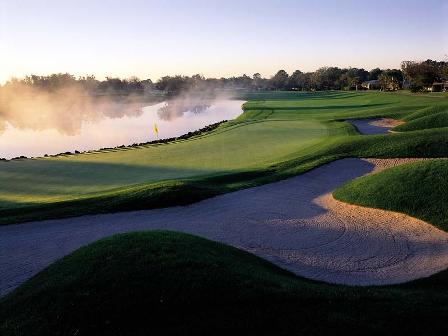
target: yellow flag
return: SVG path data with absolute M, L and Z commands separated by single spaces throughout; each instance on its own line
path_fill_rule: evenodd
M 158 129 L 157 124 L 154 123 L 154 132 L 158 138 Z

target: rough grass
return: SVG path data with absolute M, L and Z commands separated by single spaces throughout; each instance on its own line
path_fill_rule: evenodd
M 78 250 L 50 266 L 0 301 L 0 335 L 123 335 L 174 334 L 278 334 L 282 335 L 301 334 L 337 334 L 349 331 L 365 334 L 431 334 L 448 331 L 445 321 L 448 311 L 447 271 L 430 278 L 399 286 L 362 288 L 330 285 L 300 278 L 250 254 L 228 246 L 185 234 L 163 231 L 155 231 L 117 235 L 101 240 Z
M 401 212 L 426 221 L 433 224 L 443 230 L 448 231 L 448 159 L 438 159 L 411 163 L 389 169 L 379 173 L 359 178 L 350 182 L 339 188 L 334 193 L 335 198 L 349 203 Z
M 342 157 L 398 157 L 437 157 L 448 156 L 448 128 L 441 128 L 378 136 L 359 136 L 351 125 L 342 121 L 348 118 L 362 118 L 384 116 L 404 119 L 410 115 L 422 112 L 427 116 L 446 108 L 447 102 L 446 95 L 416 95 L 393 93 L 320 92 L 316 93 L 271 92 L 250 94 L 251 100 L 244 105 L 244 114 L 209 133 L 187 140 L 160 145 L 152 145 L 132 149 L 108 151 L 47 159 L 21 160 L 0 163 L 0 224 L 94 213 L 151 208 L 184 204 L 222 193 L 273 181 L 306 171 L 319 165 Z

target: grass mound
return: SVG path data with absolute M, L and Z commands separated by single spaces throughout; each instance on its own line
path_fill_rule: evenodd
M 104 239 L 79 250 L 57 262 L 33 278 L 2 302 L 0 313 L 3 319 L 3 332 L 11 331 L 18 327 L 23 334 L 55 335 L 66 334 L 122 334 L 146 334 L 164 330 L 173 332 L 209 324 L 218 325 L 225 322 L 227 313 L 232 314 L 233 307 L 239 303 L 247 303 L 240 313 L 250 315 L 250 310 L 263 303 L 265 293 L 280 300 L 289 292 L 289 282 L 293 281 L 291 275 L 257 257 L 230 247 L 186 234 L 156 231 L 149 233 L 138 233 L 126 234 Z M 244 328 L 246 321 L 235 322 Z
M 402 212 L 429 222 L 448 232 L 448 159 L 439 159 L 412 163 L 392 168 L 379 173 L 359 178 L 346 184 L 338 189 L 333 193 L 335 198 L 349 203 Z
M 448 104 L 444 103 L 436 105 L 435 105 L 424 107 L 425 108 L 410 109 L 410 112 L 406 113 L 403 118 L 406 121 L 411 121 L 423 117 L 435 114 L 446 111 L 448 110 Z
M 444 111 L 439 113 L 433 114 L 416 119 L 404 124 L 398 126 L 393 129 L 396 131 L 412 131 L 425 129 L 438 128 L 448 127 L 448 111 Z
M 0 335 L 91 335 L 203 334 L 213 332 L 220 334 L 241 333 L 280 334 L 324 334 L 355 330 L 368 334 L 400 332 L 427 333 L 448 330 L 444 318 L 448 314 L 446 282 L 448 275 L 444 272 L 435 277 L 402 286 L 375 288 L 353 288 L 323 284 L 299 278 L 253 255 L 228 246 L 185 234 L 163 231 L 155 231 L 119 235 L 101 240 L 78 250 L 50 266 L 0 301 Z

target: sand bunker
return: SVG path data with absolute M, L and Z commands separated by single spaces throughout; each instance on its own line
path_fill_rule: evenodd
M 378 118 L 376 119 L 352 119 L 347 121 L 356 127 L 361 134 L 369 135 L 378 134 L 384 134 L 388 133 L 391 128 L 395 127 L 404 123 L 404 121 L 397 120 L 389 118 Z
M 405 122 L 401 120 L 399 120 L 388 118 L 380 118 L 382 119 L 377 119 L 370 122 L 370 124 L 374 126 L 387 128 L 391 128 L 404 124 Z
M 367 158 L 369 159 L 364 159 L 364 160 L 373 164 L 374 166 L 373 171 L 370 173 L 376 173 L 384 170 L 390 168 L 397 166 L 402 164 L 415 162 L 420 161 L 430 160 L 432 158 L 397 158 L 385 159 Z
M 116 233 L 140 230 L 165 229 L 187 232 L 235 246 L 251 252 L 301 276 L 333 283 L 356 285 L 377 285 L 399 283 L 430 275 L 448 267 L 448 234 L 424 222 L 402 214 L 350 205 L 334 200 L 331 195 L 332 191 L 348 181 L 376 170 L 407 162 L 403 159 L 381 160 L 342 159 L 317 168 L 307 173 L 282 181 L 219 196 L 187 206 L 123 213 L 89 216 L 0 227 L 0 294 L 5 294 L 52 262 L 80 247 L 96 240 Z

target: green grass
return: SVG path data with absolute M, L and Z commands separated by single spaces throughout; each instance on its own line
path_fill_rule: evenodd
M 419 118 L 428 116 L 443 112 L 448 110 L 448 106 L 445 104 L 441 104 L 437 105 L 431 105 L 424 108 L 418 109 L 412 112 L 405 115 L 403 119 L 403 120 L 408 121 L 408 122 Z
M 402 212 L 431 223 L 443 230 L 448 231 L 448 159 L 440 159 L 412 163 L 392 168 L 379 173 L 359 178 L 346 184 L 338 189 L 334 193 L 335 198 L 349 203 Z
M 432 114 L 421 117 L 410 121 L 404 124 L 398 126 L 394 128 L 394 131 L 398 131 L 402 132 L 419 130 L 435 128 L 448 127 L 448 110 L 446 111 Z
M 0 162 L 0 224 L 94 213 L 151 208 L 188 203 L 222 193 L 273 181 L 300 173 L 335 159 L 352 156 L 374 156 L 379 157 L 418 156 L 435 157 L 448 156 L 448 128 L 439 128 L 408 132 L 401 134 L 374 136 L 359 136 L 351 125 L 342 121 L 348 118 L 363 118 L 384 116 L 405 119 L 413 116 L 431 116 L 445 110 L 448 105 L 448 95 L 414 95 L 407 93 L 341 92 L 320 92 L 312 93 L 290 92 L 249 93 L 243 99 L 251 99 L 244 106 L 244 113 L 237 119 L 224 124 L 214 131 L 186 140 L 163 144 L 41 159 Z
M 228 246 L 185 234 L 161 231 L 120 235 L 104 239 L 82 248 L 58 261 L 0 300 L 0 335 L 83 335 L 209 334 L 213 331 L 223 334 L 337 334 L 354 330 L 367 334 L 426 334 L 447 333 L 448 271 L 403 285 L 378 287 L 351 287 L 331 285 L 300 278 L 250 254 Z M 394 93 L 319 92 L 315 93 L 280 92 L 246 94 L 243 115 L 213 131 L 191 139 L 166 144 L 45 159 L 0 162 L 0 224 L 94 213 L 162 207 L 192 202 L 223 193 L 266 183 L 301 173 L 327 162 L 346 157 L 448 157 L 448 127 L 441 121 L 448 105 L 447 94 L 412 95 L 406 92 Z M 335 191 L 335 197 L 347 202 L 403 212 L 422 219 L 448 231 L 448 161 L 436 159 L 401 166 L 355 180 Z M 361 136 L 343 119 L 362 118 L 381 116 L 407 120 L 400 132 L 388 135 Z
M 248 122 L 231 125 L 195 139 L 160 145 L 150 145 L 137 149 L 119 150 L 54 158 L 31 160 L 19 160 L 4 162 L 0 165 L 0 179 L 2 186 L 0 197 L 0 209 L 8 207 L 2 202 L 13 202 L 20 206 L 46 202 L 69 200 L 90 193 L 96 193 L 142 183 L 149 183 L 159 181 L 244 171 L 267 167 L 293 152 L 315 145 L 333 133 L 347 134 L 350 128 L 340 123 L 324 123 L 296 120 L 276 120 L 263 122 Z
M 58 261 L 0 300 L 0 335 L 137 335 L 160 334 L 273 334 L 280 335 L 303 334 L 308 335 L 355 332 L 365 334 L 431 334 L 447 332 L 446 317 L 448 313 L 447 272 L 404 285 L 384 287 L 349 287 L 325 284 L 300 278 L 250 254 L 228 246 L 186 234 L 163 231 L 153 231 L 118 235 L 101 240 L 80 249 Z

